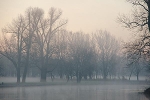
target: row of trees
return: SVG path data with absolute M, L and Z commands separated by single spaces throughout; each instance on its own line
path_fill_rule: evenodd
M 115 75 L 115 71 L 116 63 L 118 55 L 119 45 L 118 41 L 106 31 L 97 31 L 91 35 L 80 32 L 74 33 L 63 30 L 63 26 L 67 23 L 67 20 L 61 20 L 62 13 L 59 9 L 51 8 L 48 14 L 48 18 L 44 18 L 44 11 L 39 8 L 28 8 L 25 13 L 25 16 L 21 15 L 9 25 L 3 28 L 3 37 L 1 41 L 0 50 L 0 54 L 4 56 L 8 60 L 12 63 L 16 70 L 17 74 L 17 82 L 20 83 L 20 78 L 22 75 L 22 82 L 25 82 L 28 69 L 32 67 L 37 67 L 40 71 L 41 78 L 41 82 L 45 82 L 46 80 L 47 73 L 50 73 L 51 77 L 53 77 L 52 73 L 57 69 L 57 71 L 61 79 L 66 74 L 68 81 L 70 77 L 76 76 L 77 82 L 80 82 L 83 76 L 86 80 L 88 76 L 90 79 L 95 71 L 96 75 L 101 74 L 105 80 L 109 76 Z
M 67 20 L 61 19 L 62 11 L 54 8 L 50 8 L 47 19 L 44 15 L 44 11 L 39 8 L 28 8 L 25 13 L 25 15 L 21 15 L 9 25 L 3 28 L 3 36 L 1 40 L 0 48 L 0 52 L 3 61 L 12 63 L 8 66 L 12 66 L 16 69 L 17 75 L 17 82 L 20 83 L 20 78 L 22 75 L 22 82 L 25 82 L 27 74 L 32 68 L 32 71 L 35 75 L 40 74 L 41 82 L 46 82 L 47 75 L 50 75 L 52 79 L 55 75 L 59 75 L 61 79 L 65 75 L 68 80 L 75 76 L 79 83 L 84 76 L 84 79 L 90 78 L 91 79 L 94 74 L 97 79 L 100 75 L 104 79 L 116 77 L 116 76 L 120 77 L 120 73 L 124 78 L 124 67 L 127 61 L 122 61 L 124 57 L 120 48 L 120 42 L 118 41 L 106 31 L 96 31 L 95 33 L 87 34 L 80 32 L 75 33 L 66 31 L 63 27 L 67 24 Z M 144 62 L 138 62 L 140 66 L 135 65 L 133 68 L 129 67 L 129 73 L 131 70 L 130 77 L 135 71 L 138 79 L 139 74 L 143 68 Z M 124 45 L 125 56 L 126 54 L 129 60 L 133 54 L 132 50 L 133 46 L 129 46 L 129 44 Z M 6 67 L 0 67 L 1 69 L 0 73 L 4 71 Z M 128 65 L 130 66 L 133 62 L 133 58 L 132 60 Z M 125 22 L 121 19 L 120 17 L 120 22 Z M 6 65 L 5 63 L 1 65 Z M 13 74 L 15 72 L 12 70 Z
M 104 80 L 105 79 L 109 76 L 111 77 L 116 76 L 117 71 L 116 70 L 118 57 L 119 57 L 118 53 L 120 48 L 119 46 L 119 42 L 112 36 L 106 31 L 98 31 L 92 34 L 91 35 L 80 32 L 75 33 L 69 32 L 65 30 L 60 30 L 56 32 L 54 36 L 50 37 L 50 41 L 48 45 L 47 42 L 46 42 L 40 45 L 40 40 L 45 40 L 42 38 L 38 38 L 38 42 L 36 39 L 36 34 L 33 36 L 29 54 L 28 56 L 25 42 L 24 41 L 24 36 L 22 42 L 24 46 L 22 46 L 23 50 L 22 48 L 19 55 L 17 41 L 16 35 L 15 37 L 13 33 L 10 37 L 6 37 L 7 33 L 4 33 L 4 37 L 3 37 L 5 41 L 1 42 L 1 54 L 11 61 L 11 62 L 16 69 L 17 73 L 17 79 L 19 83 L 20 79 L 20 73 L 18 77 L 18 73 L 23 72 L 21 73 L 22 77 L 22 82 L 26 82 L 25 81 L 23 77 L 27 75 L 27 72 L 28 68 L 33 69 L 36 71 L 38 75 L 40 73 L 34 68 L 38 68 L 40 72 L 41 76 L 41 81 L 46 81 L 46 76 L 47 74 L 51 76 L 52 79 L 55 75 L 59 75 L 61 79 L 65 75 L 68 81 L 72 77 L 76 76 L 77 82 L 78 82 L 82 81 L 81 80 L 83 76 L 86 80 L 89 76 L 90 80 L 95 72 L 96 79 L 98 76 L 102 76 Z M 44 46 L 43 48 L 43 52 L 41 52 L 41 50 L 40 46 Z M 21 56 L 22 57 L 18 58 L 20 54 Z M 44 47 L 49 47 L 50 48 L 46 48 Z M 20 66 L 18 66 L 18 62 L 19 64 Z M 44 78 L 43 76 L 44 73 Z

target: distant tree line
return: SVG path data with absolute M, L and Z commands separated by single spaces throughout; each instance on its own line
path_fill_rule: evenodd
M 105 80 L 109 78 L 113 79 L 117 77 L 120 78 L 120 77 L 124 78 L 126 71 L 124 70 L 129 69 L 126 65 L 126 60 L 124 60 L 124 56 L 125 56 L 122 52 L 121 45 L 120 41 L 116 40 L 116 38 L 106 31 L 97 31 L 90 34 L 86 34 L 82 32 L 69 32 L 64 28 L 67 23 L 67 20 L 61 19 L 62 11 L 58 9 L 54 8 L 50 8 L 48 13 L 48 17 L 44 17 L 44 11 L 39 8 L 28 8 L 25 13 L 25 15 L 21 15 L 10 24 L 2 29 L 3 33 L 0 45 L 1 62 L 0 65 L 0 75 L 9 76 L 17 76 L 17 82 L 20 83 L 20 77 L 22 77 L 22 82 L 25 82 L 27 76 L 34 76 L 32 77 L 40 76 L 41 82 L 46 82 L 47 75 L 53 79 L 57 76 L 61 78 L 65 77 L 68 81 L 74 78 L 79 82 L 84 78 L 85 80 L 89 79 L 96 78 L 96 79 L 101 78 Z M 143 67 L 137 67 L 135 71 L 135 68 L 128 71 L 127 74 L 136 72 L 137 78 Z M 138 62 L 143 66 L 143 62 Z

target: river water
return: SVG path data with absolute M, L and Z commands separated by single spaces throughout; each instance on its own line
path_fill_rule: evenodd
M 141 85 L 117 85 L 113 84 L 115 85 L 63 85 L 47 86 L 43 86 L 25 87 L 16 87 L 0 88 L 0 100 L 149 100 L 141 93 L 139 93 L 145 89 L 145 86 Z

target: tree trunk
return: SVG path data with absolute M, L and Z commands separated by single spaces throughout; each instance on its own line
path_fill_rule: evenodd
M 79 82 L 81 82 L 82 76 L 80 72 L 79 75 Z
M 84 75 L 84 79 L 87 80 L 87 75 Z
M 63 79 L 63 70 L 62 66 L 58 67 L 61 69 L 59 71 L 60 79 Z M 59 63 L 62 64 L 62 63 L 63 62 Z
M 77 83 L 81 82 L 80 81 L 80 74 L 78 73 L 80 73 L 77 69 L 76 73 Z
M 148 0 L 148 27 L 150 33 L 150 1 Z
M 107 79 L 107 75 L 106 70 L 104 67 L 103 78 L 105 81 Z
M 20 83 L 20 67 L 17 67 L 17 83 Z
M 27 55 L 26 62 L 23 74 L 22 81 L 24 84 L 26 80 L 26 78 L 27 72 L 29 64 L 29 59 L 30 47 L 29 47 L 27 51 Z
M 139 79 L 139 73 L 141 72 L 137 72 L 137 82 Z
M 78 77 L 78 83 L 80 83 L 82 78 L 82 76 L 81 72 L 77 73 L 79 74 Z
M 129 76 L 129 80 L 130 80 L 132 73 L 132 71 Z
M 139 75 L 137 75 L 137 82 L 139 79 Z
M 69 75 L 70 74 L 66 75 L 67 81 L 68 83 L 69 79 Z
M 32 43 L 33 32 L 31 32 L 31 30 L 30 26 L 31 28 L 30 23 L 30 13 L 29 16 L 29 35 L 27 45 L 26 43 L 27 48 L 26 51 L 27 49 L 26 57 L 27 55 L 26 60 L 25 69 L 24 70 L 22 82 L 25 83 L 27 72 L 29 64 L 29 58 L 30 60 L 29 56 L 30 58 L 29 54 L 30 56 L 30 50 Z
M 25 66 L 22 79 L 22 83 L 25 83 L 26 79 L 27 72 L 28 66 Z
M 129 81 L 130 79 L 132 74 L 134 69 L 133 68 L 129 76 Z
M 47 72 L 46 68 L 42 68 L 41 71 L 41 80 L 40 81 L 42 82 L 46 82 L 46 76 Z
M 79 79 L 78 70 L 76 73 L 77 83 L 79 83 Z
M 70 78 L 72 81 L 72 77 L 73 77 L 71 74 Z
M 96 79 L 98 79 L 98 72 L 96 72 Z
M 51 71 L 50 75 L 52 82 L 54 80 L 54 76 Z
M 79 69 L 79 66 L 77 66 L 76 73 L 77 83 L 80 83 L 82 76 L 81 78 L 81 73 Z
M 63 79 L 63 75 L 61 71 L 60 74 L 60 79 Z
M 89 78 L 92 79 L 92 72 L 89 72 Z

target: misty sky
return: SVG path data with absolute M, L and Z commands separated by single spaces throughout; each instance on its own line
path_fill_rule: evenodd
M 89 33 L 94 32 L 97 30 L 106 30 L 110 32 L 110 33 L 114 35 L 118 38 L 123 38 L 123 40 L 127 40 L 130 38 L 131 34 L 129 34 L 130 32 L 128 31 L 116 22 L 117 20 L 117 16 L 119 16 L 119 14 L 127 14 L 131 13 L 132 9 L 132 5 L 126 2 L 126 0 L 0 0 L 0 29 L 10 23 L 11 23 L 12 19 L 16 19 L 19 14 L 24 14 L 25 10 L 29 7 L 37 7 L 42 8 L 45 12 L 45 14 L 46 16 L 50 7 L 60 8 L 63 12 L 62 18 L 67 19 L 68 19 L 68 23 L 66 27 L 68 31 L 69 30 L 74 32 L 78 31 L 82 31 L 86 33 Z

